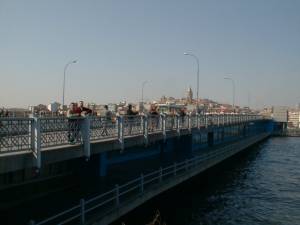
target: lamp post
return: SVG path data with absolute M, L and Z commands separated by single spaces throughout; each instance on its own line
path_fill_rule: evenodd
M 74 60 L 69 62 L 65 65 L 64 70 L 63 85 L 63 90 L 62 105 L 62 111 L 64 112 L 65 96 L 65 83 L 66 75 L 66 71 L 69 65 L 77 62 L 77 60 Z
M 142 84 L 142 100 L 141 98 L 143 110 L 144 112 L 144 87 L 148 82 L 149 81 L 144 81 Z
M 184 53 L 184 55 L 190 56 L 194 58 L 196 60 L 197 64 L 197 114 L 199 111 L 199 60 L 197 56 L 191 53 Z
M 232 88 L 233 93 L 233 97 L 232 95 L 233 100 L 232 105 L 235 113 L 235 83 L 233 79 L 229 77 L 225 77 L 224 79 L 229 80 L 232 82 L 232 86 L 233 90 Z

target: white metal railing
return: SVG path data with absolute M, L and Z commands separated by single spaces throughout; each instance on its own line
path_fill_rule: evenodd
M 36 159 L 37 168 L 41 166 L 41 149 L 45 148 L 62 146 L 72 144 L 79 145 L 83 145 L 84 154 L 87 158 L 90 157 L 90 142 L 111 139 L 119 140 L 122 150 L 124 147 L 124 139 L 131 136 L 143 135 L 146 143 L 148 142 L 148 134 L 161 132 L 165 138 L 168 131 L 177 131 L 180 136 L 181 130 L 208 127 L 211 126 L 223 126 L 258 120 L 262 120 L 264 118 L 258 115 L 234 114 L 198 114 L 182 116 L 176 115 L 168 115 L 162 114 L 155 116 L 146 116 L 142 115 L 136 116 L 120 116 L 115 118 L 99 117 L 79 117 L 75 118 L 59 117 L 44 117 L 22 118 L 0 118 L 0 153 L 11 152 L 26 150 L 32 151 Z
M 33 130 L 33 119 L 27 118 L 7 117 L 5 118 L 0 118 L 0 153 L 9 152 L 21 151 L 26 150 L 31 150 L 33 141 L 31 138 L 32 138 Z
M 156 188 L 160 188 L 163 184 L 164 181 L 168 181 L 179 176 L 183 176 L 195 169 L 199 166 L 203 166 L 205 162 L 225 155 L 237 150 L 242 147 L 244 147 L 262 138 L 264 134 L 260 134 L 250 138 L 244 141 L 226 146 L 220 149 L 217 149 L 204 154 L 187 159 L 178 163 L 174 163 L 168 166 L 146 174 L 142 174 L 138 177 L 122 185 L 117 185 L 109 191 L 88 199 L 80 199 L 79 203 L 68 209 L 44 220 L 37 223 L 33 221 L 30 222 L 31 225 L 37 225 L 58 224 L 62 225 L 71 222 L 76 222 L 84 225 L 88 216 L 92 217 L 93 211 L 97 210 L 97 214 L 104 215 L 109 212 L 120 207 L 121 206 L 145 194 L 148 190 L 152 190 Z
M 42 148 L 55 146 L 64 145 L 71 143 L 71 144 L 82 143 L 81 131 L 80 127 L 83 120 L 83 118 L 78 117 L 74 118 L 58 117 L 48 117 L 44 118 L 39 118 L 40 124 L 40 128 L 41 146 Z

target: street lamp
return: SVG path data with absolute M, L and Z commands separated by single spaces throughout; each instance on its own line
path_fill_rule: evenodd
M 141 98 L 142 102 L 141 100 L 143 109 L 144 112 L 144 87 L 148 82 L 149 81 L 144 81 L 142 84 L 142 100 Z
M 149 81 L 144 81 L 142 84 L 142 104 L 144 100 L 144 87 L 148 82 Z
M 223 79 L 230 80 L 232 82 L 233 94 L 233 100 L 232 105 L 235 112 L 235 83 L 233 79 L 228 77 L 226 77 Z
M 64 113 L 65 94 L 65 83 L 66 75 L 66 71 L 69 65 L 77 62 L 77 60 L 74 60 L 69 62 L 65 65 L 64 69 L 64 73 L 63 84 L 63 90 L 62 105 L 62 109 Z
M 199 60 L 197 56 L 191 53 L 184 53 L 184 55 L 190 56 L 194 58 L 196 60 L 197 64 L 197 114 L 199 111 Z

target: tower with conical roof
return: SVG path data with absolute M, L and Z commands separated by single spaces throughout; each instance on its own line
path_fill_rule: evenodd
M 193 99 L 193 92 L 190 86 L 187 91 L 187 93 L 186 97 L 187 103 L 192 103 Z

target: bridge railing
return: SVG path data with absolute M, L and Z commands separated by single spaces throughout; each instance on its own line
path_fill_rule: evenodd
M 147 126 L 148 124 L 148 131 L 149 133 L 162 132 L 163 126 L 162 120 L 163 122 L 163 120 L 161 115 L 151 115 L 147 117 L 148 122 Z
M 124 136 L 128 136 L 139 135 L 143 134 L 143 121 L 144 117 L 142 116 L 123 116 Z
M 161 187 L 164 181 L 169 181 L 179 176 L 183 176 L 194 170 L 199 166 L 203 166 L 205 161 L 207 162 L 235 150 L 238 146 L 242 146 L 249 142 L 250 144 L 252 140 L 249 140 L 244 143 L 238 143 L 233 146 L 226 146 L 221 149 L 217 149 L 207 153 L 187 159 L 178 163 L 174 163 L 166 167 L 162 168 L 162 167 L 150 173 L 142 174 L 138 177 L 128 182 L 121 185 L 115 185 L 115 187 L 106 192 L 91 198 L 85 199 L 80 199 L 79 203 L 68 209 L 44 220 L 37 223 L 33 221 L 30 222 L 31 225 L 37 225 L 58 224 L 62 225 L 72 222 L 83 224 L 90 218 L 96 215 L 104 216 L 105 215 L 113 210 L 115 210 L 137 198 L 142 196 L 149 191 Z M 253 141 L 256 137 L 252 137 Z
M 90 142 L 111 139 L 119 140 L 122 146 L 124 146 L 124 138 L 137 135 L 143 135 L 148 142 L 148 134 L 153 133 L 160 132 L 165 136 L 167 131 L 177 131 L 180 135 L 180 130 L 213 126 L 221 126 L 234 124 L 242 122 L 250 122 L 264 118 L 262 116 L 254 115 L 222 114 L 224 115 L 208 114 L 203 115 L 198 114 L 196 115 L 188 115 L 184 116 L 174 115 L 144 116 L 121 116 L 116 118 L 98 117 L 79 117 L 75 118 L 59 117 L 45 117 L 23 118 L 0 118 L 0 153 L 21 151 L 26 150 L 32 151 L 37 160 L 37 165 L 40 166 L 41 162 L 41 149 L 45 148 L 62 146 L 72 144 L 84 146 L 84 153 L 86 157 L 90 157 Z
M 91 141 L 106 139 L 113 138 L 117 138 L 118 136 L 118 121 L 116 118 L 100 117 L 90 117 L 90 137 Z
M 0 118 L 0 153 L 16 152 L 17 151 L 31 150 L 33 146 L 32 134 L 33 132 L 33 119 L 27 118 L 8 117 L 6 118 Z
M 46 118 L 39 118 L 40 127 L 41 147 L 41 148 L 57 146 L 70 144 L 80 144 L 82 143 L 82 139 L 81 124 L 83 120 L 83 118 L 77 117 L 73 118 L 59 117 L 50 117 Z

